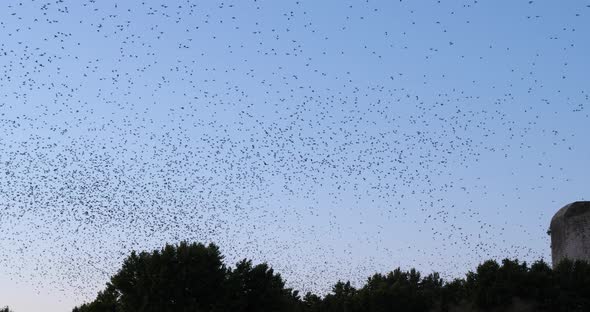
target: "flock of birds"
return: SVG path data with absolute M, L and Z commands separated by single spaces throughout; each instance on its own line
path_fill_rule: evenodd
M 586 72 L 590 7 L 579 1 L 552 12 L 536 2 L 428 1 L 419 3 L 378 1 L 160 1 L 27 1 L 4 2 L 0 11 L 0 271 L 0 283 L 24 283 L 40 292 L 56 292 L 77 302 L 91 298 L 131 250 L 148 250 L 182 240 L 218 243 L 230 264 L 244 257 L 269 262 L 295 289 L 325 292 L 340 277 L 360 283 L 370 274 L 400 266 L 460 275 L 482 260 L 496 257 L 547 258 L 546 220 L 562 201 L 582 198 L 583 181 L 570 178 L 573 173 L 587 174 L 587 168 L 575 168 L 590 155 L 583 136 L 590 131 L 588 109 L 590 88 L 581 81 Z M 555 200 L 538 207 L 532 197 Z M 491 19 L 507 20 L 490 29 Z M 497 7 L 511 7 L 505 17 Z

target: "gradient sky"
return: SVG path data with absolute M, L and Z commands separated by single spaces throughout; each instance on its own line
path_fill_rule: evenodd
M 89 1 L 3 1 L 0 16 L 0 304 L 19 312 L 64 311 L 93 298 L 131 250 L 149 250 L 184 239 L 219 244 L 229 265 L 244 257 L 268 262 L 296 289 L 324 293 L 339 279 L 349 279 L 358 286 L 372 273 L 414 267 L 424 272 L 438 271 L 448 278 L 460 276 L 484 260 L 509 257 L 529 261 L 550 258 L 548 226 L 552 214 L 568 202 L 588 199 L 590 108 L 588 76 L 590 69 L 590 1 L 199 1 Z

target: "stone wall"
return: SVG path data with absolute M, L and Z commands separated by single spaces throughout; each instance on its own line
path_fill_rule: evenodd
M 550 229 L 552 258 L 554 268 L 562 259 L 567 258 L 574 260 L 583 260 L 590 261 L 590 202 L 586 201 L 584 202 L 575 202 L 565 206 L 558 211 L 551 220 Z

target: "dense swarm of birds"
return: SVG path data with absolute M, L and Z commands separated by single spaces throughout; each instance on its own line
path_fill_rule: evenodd
M 303 1 L 155 1 L 3 1 L 0 23 L 0 276 L 45 292 L 65 293 L 75 302 L 92 297 L 131 250 L 146 250 L 182 240 L 218 243 L 230 262 L 241 256 L 269 262 L 297 289 L 322 292 L 344 275 L 356 282 L 375 272 L 409 265 L 446 272 L 461 272 L 487 258 L 548 259 L 548 242 L 545 233 L 550 215 L 564 202 L 583 199 L 590 155 L 585 139 L 590 131 L 588 70 L 590 5 L 578 0 L 556 8 L 534 1 Z

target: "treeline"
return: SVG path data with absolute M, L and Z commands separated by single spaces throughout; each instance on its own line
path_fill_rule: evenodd
M 416 311 L 440 312 L 448 311 L 590 311 L 590 265 L 585 262 L 562 261 L 554 270 L 541 260 L 530 265 L 515 260 L 504 259 L 501 264 L 492 260 L 484 262 L 473 272 L 468 272 L 464 278 L 446 282 L 436 272 L 425 276 L 415 270 L 404 271 L 399 268 L 386 274 L 376 274 L 368 278 L 363 287 L 357 289 L 348 282 L 337 282 L 330 293 L 322 297 L 311 293 L 301 294 L 297 291 L 286 287 L 283 278 L 266 264 L 253 265 L 250 260 L 242 260 L 233 267 L 227 267 L 217 246 L 183 242 L 178 245 L 167 245 L 162 249 L 151 252 L 133 253 L 125 260 L 121 270 L 113 276 L 94 301 L 75 308 L 72 312 L 97 312 L 234 311 L 282 311 L 297 312 Z
M 295 290 L 286 287 L 283 278 L 266 264 L 254 264 L 248 260 L 242 260 L 233 267 L 227 267 L 217 246 L 183 242 L 178 245 L 167 245 L 162 249 L 151 252 L 131 253 L 124 262 L 122 267 L 111 279 L 93 301 L 74 308 L 72 312 L 154 312 L 235 311 L 239 312 L 270 311 L 303 312 L 336 311 L 340 312 L 383 311 L 437 312 L 490 311 L 590 311 L 590 265 L 586 262 L 564 260 L 554 270 L 541 260 L 532 264 L 506 259 L 499 263 L 492 260 L 483 263 L 460 279 L 445 281 L 436 273 L 424 275 L 415 270 L 404 271 L 399 268 L 386 274 L 376 274 L 368 278 L 362 287 L 356 289 L 348 282 L 337 282 L 330 293 L 322 297 L 311 293 L 302 294 Z

